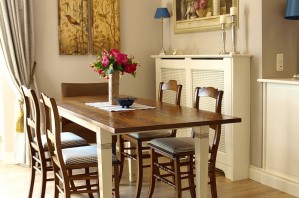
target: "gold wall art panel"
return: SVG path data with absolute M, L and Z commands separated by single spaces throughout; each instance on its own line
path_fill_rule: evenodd
M 89 42 L 88 19 L 88 2 L 85 0 L 59 0 L 59 54 L 64 55 L 72 55 L 79 54 L 83 55 L 89 53 Z
M 119 23 L 120 18 L 119 17 L 119 9 L 118 0 L 93 0 L 92 8 L 93 12 L 92 16 L 93 22 L 92 30 L 93 40 L 93 47 L 92 51 L 95 55 L 99 51 L 104 49 L 109 50 L 114 49 L 119 49 L 120 40 Z
M 59 54 L 64 55 L 78 55 L 95 54 L 104 49 L 109 50 L 114 48 L 119 49 L 120 40 L 119 23 L 119 0 L 59 0 L 58 8 L 59 12 Z

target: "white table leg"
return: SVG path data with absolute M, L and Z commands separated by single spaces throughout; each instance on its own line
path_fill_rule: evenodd
M 193 129 L 195 133 L 195 156 L 196 176 L 196 182 L 195 180 L 196 186 L 196 193 L 197 197 L 203 198 L 207 198 L 208 182 L 208 162 L 209 142 L 209 126 L 202 126 L 200 127 L 194 127 Z
M 103 129 L 99 128 L 97 131 L 97 145 L 98 165 L 99 183 L 100 193 L 100 197 L 112 197 L 112 133 L 109 132 Z

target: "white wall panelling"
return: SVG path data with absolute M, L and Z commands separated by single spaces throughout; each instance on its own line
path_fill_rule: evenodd
M 263 168 L 251 168 L 251 178 L 257 181 L 293 195 L 299 198 L 299 168 L 298 170 L 299 159 L 298 140 L 299 138 L 297 118 L 299 117 L 299 107 L 298 103 L 299 97 L 299 81 L 291 79 L 259 79 L 258 81 L 263 83 Z

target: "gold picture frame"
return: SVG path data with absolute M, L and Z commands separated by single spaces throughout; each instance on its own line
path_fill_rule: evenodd
M 173 0 L 173 7 L 174 29 L 174 33 L 184 33 L 189 32 L 204 31 L 217 30 L 221 29 L 220 20 L 220 15 L 226 15 L 226 27 L 229 27 L 231 22 L 230 9 L 230 7 L 237 7 L 237 10 L 239 10 L 239 0 Z M 238 19 L 239 17 L 237 13 L 236 27 L 238 27 Z

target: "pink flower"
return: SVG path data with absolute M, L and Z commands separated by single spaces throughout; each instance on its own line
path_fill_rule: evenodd
M 102 63 L 103 67 L 107 67 L 107 66 L 109 62 L 109 60 L 108 55 L 104 55 L 103 57 L 102 55 Z
M 126 64 L 124 70 L 126 73 L 130 73 L 131 74 L 135 72 L 137 67 L 137 64 Z
M 121 53 L 116 49 L 112 49 L 110 52 L 110 54 L 116 58 L 118 55 L 119 54 Z
M 127 55 L 119 53 L 117 57 L 116 56 L 116 60 L 119 65 L 122 64 L 126 64 L 128 61 Z

